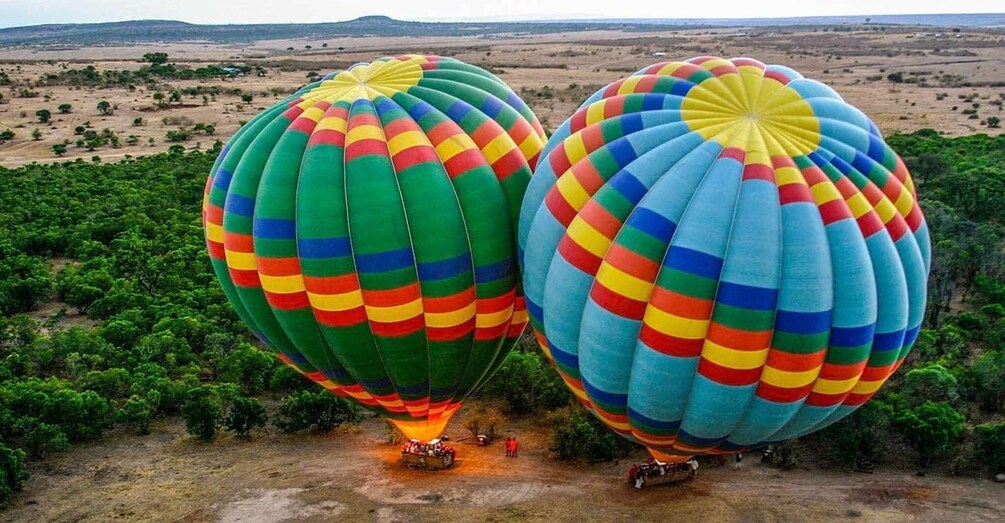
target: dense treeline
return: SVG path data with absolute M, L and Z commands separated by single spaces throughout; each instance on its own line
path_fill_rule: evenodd
M 222 428 L 244 438 L 266 424 L 267 413 L 260 400 L 263 393 L 286 393 L 272 423 L 283 431 L 328 430 L 361 417 L 355 406 L 324 392 L 282 365 L 255 342 L 228 305 L 212 273 L 202 238 L 200 211 L 203 184 L 220 145 L 210 151 L 185 153 L 178 146 L 168 153 L 111 164 L 76 162 L 0 170 L 0 405 L 0 504 L 23 485 L 25 459 L 38 459 L 123 424 L 145 434 L 153 418 L 179 415 L 194 436 L 209 440 Z M 932 232 L 934 253 L 926 327 L 906 364 L 873 401 L 846 420 L 805 439 L 799 446 L 803 458 L 817 457 L 842 463 L 875 462 L 907 452 L 925 466 L 937 463 L 968 473 L 997 472 L 1005 466 L 1005 283 L 1002 251 L 1005 225 L 1005 137 L 974 136 L 950 139 L 928 130 L 889 138 L 914 172 Z M 630 448 L 577 406 L 539 350 L 527 339 L 480 394 L 510 416 L 535 415 L 555 426 L 553 450 L 558 458 L 594 460 L 621 456 Z M 498 423 L 497 417 L 483 416 L 483 426 Z

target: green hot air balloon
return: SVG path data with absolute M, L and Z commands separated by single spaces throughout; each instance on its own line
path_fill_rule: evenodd
M 498 78 L 479 68 L 449 58 L 411 55 L 358 64 L 309 85 L 247 122 L 222 150 L 206 186 L 203 221 L 213 266 L 226 294 L 239 316 L 285 363 L 336 394 L 349 397 L 390 420 L 410 438 L 427 440 L 438 436 L 461 402 L 489 377 L 524 330 L 527 318 L 518 275 L 515 237 L 520 203 L 545 136 L 542 127 L 524 102 Z

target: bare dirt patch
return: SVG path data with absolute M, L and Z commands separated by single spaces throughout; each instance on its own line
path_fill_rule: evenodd
M 753 464 L 739 471 L 723 468 L 701 468 L 698 479 L 682 485 L 636 491 L 624 481 L 628 462 L 591 465 L 558 463 L 549 457 L 547 446 L 548 429 L 525 420 L 510 422 L 505 433 L 521 436 L 521 457 L 506 459 L 500 444 L 483 447 L 458 442 L 458 466 L 439 473 L 408 470 L 398 461 L 398 446 L 387 443 L 385 423 L 373 418 L 362 425 L 328 435 L 259 434 L 250 443 L 225 436 L 208 445 L 187 437 L 180 421 L 168 420 L 154 424 L 152 434 L 143 438 L 120 431 L 32 465 L 32 478 L 14 506 L 0 515 L 4 521 L 251 521 L 255 522 L 357 520 L 384 521 L 627 521 L 678 520 L 780 522 L 834 520 L 877 521 L 1001 521 L 1005 516 L 1005 489 L 987 480 L 937 476 L 915 477 L 908 471 L 882 471 L 869 475 L 819 470 L 782 471 Z M 462 436 L 462 419 L 455 419 L 447 433 Z

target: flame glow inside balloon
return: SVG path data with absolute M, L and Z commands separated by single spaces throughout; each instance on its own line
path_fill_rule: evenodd
M 215 272 L 238 315 L 284 362 L 336 394 L 348 396 L 392 421 L 409 437 L 427 440 L 439 435 L 464 398 L 495 370 L 524 328 L 527 320 L 517 270 L 515 231 L 520 203 L 545 135 L 532 111 L 500 80 L 482 69 L 452 59 L 430 56 L 404 56 L 355 65 L 308 86 L 255 117 L 237 132 L 220 154 L 205 189 L 204 220 L 207 242 Z
M 701 57 L 682 62 L 656 64 L 600 90 L 557 130 L 546 146 L 523 203 L 519 235 L 528 308 L 536 335 L 575 395 L 613 430 L 658 452 L 682 455 L 736 451 L 799 436 L 831 424 L 867 401 L 904 360 L 918 333 L 924 313 L 930 252 L 928 231 L 908 171 L 869 119 L 826 86 L 785 67 L 744 59 Z

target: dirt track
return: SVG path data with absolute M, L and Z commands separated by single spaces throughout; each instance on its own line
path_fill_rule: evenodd
M 526 422 L 509 427 L 523 439 L 520 458 L 506 459 L 499 443 L 483 448 L 457 443 L 459 463 L 454 470 L 432 473 L 407 470 L 397 459 L 397 445 L 388 445 L 384 423 L 375 419 L 332 435 L 306 436 L 261 434 L 249 443 L 225 436 L 208 445 L 186 436 L 180 421 L 158 423 L 149 437 L 115 434 L 100 441 L 79 446 L 35 465 L 25 493 L 0 518 L 13 521 L 182 521 L 271 522 L 289 520 L 330 521 L 649 521 L 653 520 L 766 521 L 854 520 L 864 521 L 1002 521 L 1005 516 L 1005 487 L 985 480 L 930 476 L 919 478 L 904 472 L 880 472 L 870 475 L 823 471 L 779 471 L 751 463 L 738 472 L 727 468 L 702 468 L 696 481 L 684 485 L 635 491 L 624 480 L 626 462 L 587 466 L 558 463 L 547 457 L 546 429 L 530 427 Z M 456 419 L 448 432 L 457 435 L 464 431 Z

